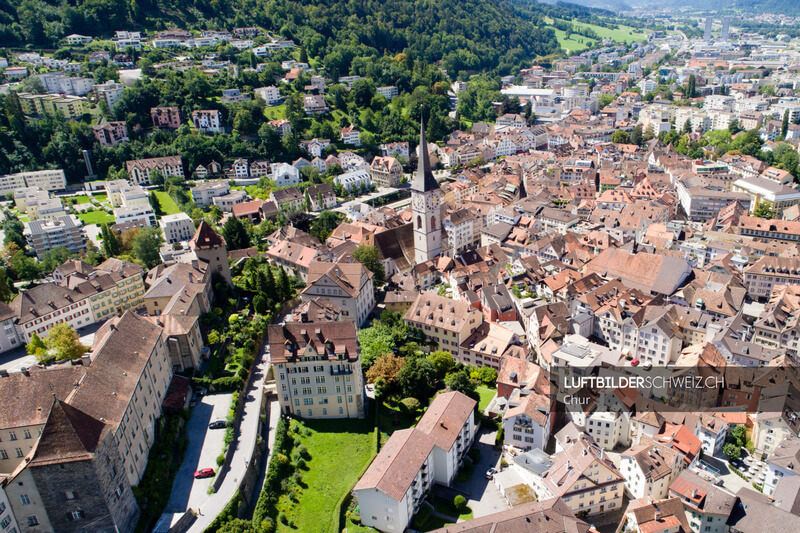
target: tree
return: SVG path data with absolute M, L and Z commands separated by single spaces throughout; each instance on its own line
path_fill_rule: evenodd
M 686 95 L 687 98 L 694 98 L 696 95 L 696 79 L 694 74 L 691 74 L 689 77 L 687 82 Z
M 629 144 L 631 139 L 629 134 L 623 130 L 618 129 L 612 134 L 611 139 L 612 142 L 618 144 Z
M 406 361 L 399 373 L 397 377 L 400 388 L 404 397 L 413 397 L 418 399 L 421 403 L 426 404 L 436 390 L 436 372 L 430 361 L 427 358 L 417 357 Z
M 373 273 L 374 277 L 373 280 L 376 287 L 382 286 L 385 281 L 385 274 L 383 266 L 380 261 L 380 256 L 377 247 L 364 245 L 362 244 L 357 247 L 352 253 L 352 257 L 362 264 L 366 269 Z
M 240 220 L 234 216 L 230 216 L 222 228 L 222 235 L 226 242 L 228 250 L 236 250 L 250 247 L 250 241 L 246 229 Z
M 277 292 L 280 297 L 281 301 L 287 301 L 291 299 L 293 295 L 293 291 L 287 272 L 281 267 L 279 277 L 276 284 Z
M 152 228 L 146 228 L 139 231 L 134 240 L 132 250 L 134 256 L 143 263 L 146 268 L 152 268 L 161 262 L 160 253 L 160 249 L 164 242 L 163 236 L 160 228 L 154 227 Z
M 7 272 L 5 268 L 0 268 L 0 301 L 8 303 L 13 299 L 14 294 L 12 288 L 9 286 Z
M 344 215 L 336 211 L 324 210 L 314 220 L 311 225 L 310 233 L 324 243 L 333 231 L 340 223 L 345 218 Z
M 789 111 L 790 110 L 786 109 L 783 116 L 781 128 L 781 136 L 784 140 L 785 139 L 788 132 L 789 116 Z
M 151 171 L 149 177 L 150 183 L 159 186 L 164 185 L 165 181 L 165 176 L 161 170 L 156 168 Z
M 731 432 L 733 438 L 738 446 L 742 447 L 746 446 L 747 442 L 747 431 L 746 426 L 742 425 L 737 425 Z
M 435 351 L 428 356 L 428 359 L 434 367 L 438 378 L 443 379 L 455 366 L 455 362 L 451 353 L 446 351 Z
M 405 363 L 404 359 L 398 357 L 390 351 L 377 358 L 373 364 L 366 373 L 368 382 L 373 383 L 380 378 L 384 379 L 387 384 L 391 386 L 397 381 L 397 376 Z
M 107 257 L 114 257 L 120 254 L 120 245 L 115 232 L 108 227 L 108 224 L 103 224 L 101 228 L 101 233 L 103 240 L 103 248 Z
M 254 296 L 253 301 L 253 306 L 256 313 L 263 315 L 267 314 L 269 308 L 267 298 L 263 294 L 259 293 Z
M 756 206 L 753 213 L 754 217 L 769 219 L 775 218 L 775 214 L 771 204 L 765 201 L 760 201 Z
M 635 145 L 640 146 L 642 145 L 644 136 L 643 131 L 643 126 L 640 124 L 635 127 L 631 135 L 630 142 Z
M 733 461 L 738 460 L 741 456 L 741 449 L 738 445 L 731 443 L 726 443 L 723 448 L 723 454 L 730 460 L 728 461 Z
M 53 354 L 56 360 L 62 360 L 66 359 L 71 360 L 78 359 L 84 355 L 89 348 L 79 342 L 79 338 L 73 327 L 66 323 L 60 323 L 50 328 L 48 336 L 44 342 L 48 352 Z
M 163 215 L 163 211 L 161 207 L 160 202 L 155 192 L 156 191 L 151 191 L 149 197 L 149 202 L 153 210 L 156 217 L 160 217 Z
M 30 341 L 26 347 L 27 353 L 36 357 L 39 362 L 46 362 L 46 356 L 47 348 L 45 344 L 35 331 L 31 337 Z
M 471 398 L 477 400 L 479 399 L 479 395 L 476 390 L 476 383 L 472 381 L 466 371 L 462 370 L 451 374 L 445 379 L 445 384 L 450 390 L 462 393 Z

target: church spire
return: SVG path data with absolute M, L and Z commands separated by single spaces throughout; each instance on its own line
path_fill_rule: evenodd
M 413 180 L 411 189 L 416 191 L 423 192 L 439 189 L 439 186 L 432 173 L 428 151 L 428 147 L 425 134 L 424 119 L 421 118 L 421 124 L 419 148 L 420 155 L 419 156 L 418 169 L 416 175 Z

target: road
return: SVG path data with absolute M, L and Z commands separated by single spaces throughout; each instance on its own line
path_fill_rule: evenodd
M 187 426 L 188 446 L 183 462 L 174 481 L 170 499 L 164 512 L 181 513 L 191 508 L 197 509 L 209 498 L 208 489 L 214 478 L 194 479 L 193 473 L 202 468 L 218 469 L 216 459 L 223 450 L 225 429 L 209 430 L 208 425 L 211 421 L 225 420 L 230 406 L 232 393 L 208 395 L 202 398 L 193 409 Z
M 236 447 L 230 468 L 217 492 L 210 496 L 198 507 L 201 512 L 188 531 L 192 533 L 202 533 L 225 507 L 239 488 L 243 476 L 252 457 L 258 435 L 260 408 L 264 391 L 264 384 L 269 364 L 266 355 L 263 350 L 253 368 L 254 378 L 244 393 L 245 397 L 250 394 L 253 399 L 245 402 L 243 413 L 239 427 L 239 435 L 237 441 L 231 445 Z

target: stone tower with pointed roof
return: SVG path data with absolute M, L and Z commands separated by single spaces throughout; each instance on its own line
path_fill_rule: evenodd
M 228 260 L 226 243 L 223 237 L 219 233 L 218 235 L 204 219 L 200 224 L 194 236 L 189 242 L 189 246 L 194 252 L 197 258 L 208 263 L 212 274 L 217 273 L 223 277 L 227 282 L 229 286 L 233 286 Z
M 414 236 L 415 260 L 416 264 L 421 264 L 436 257 L 442 253 L 441 202 L 441 190 L 432 173 L 425 134 L 424 121 L 421 125 L 419 149 L 420 154 L 417 173 L 412 182 L 411 190 Z

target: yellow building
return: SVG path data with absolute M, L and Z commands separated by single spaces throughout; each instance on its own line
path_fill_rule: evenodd
M 31 115 L 59 114 L 66 119 L 76 119 L 86 113 L 86 98 L 74 96 L 52 94 L 42 95 L 26 93 L 18 93 L 18 97 L 24 114 Z

